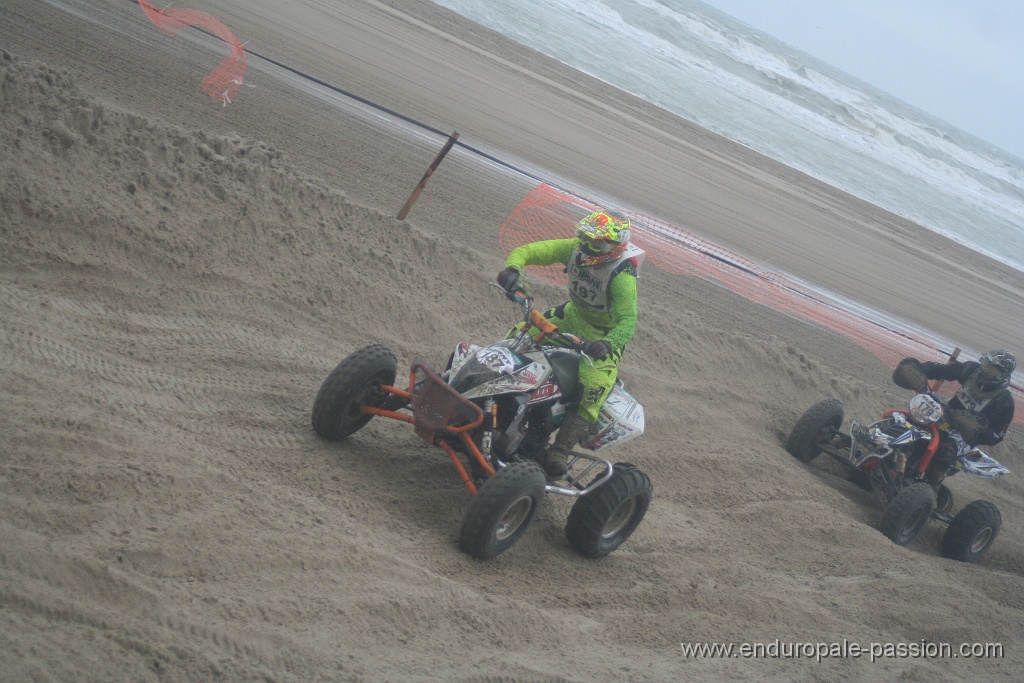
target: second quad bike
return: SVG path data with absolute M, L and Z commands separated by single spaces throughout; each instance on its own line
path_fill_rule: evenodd
M 907 409 L 885 411 L 881 419 L 866 426 L 853 420 L 848 433 L 840 431 L 844 416 L 843 404 L 836 398 L 828 398 L 815 403 L 795 423 L 785 445 L 788 452 L 802 462 L 810 462 L 823 452 L 831 456 L 850 469 L 852 480 L 874 493 L 884 509 L 880 530 L 896 544 L 905 546 L 916 538 L 931 518 L 948 525 L 941 542 L 942 554 L 946 557 L 967 562 L 977 562 L 988 552 L 1001 528 L 1001 514 L 995 504 L 982 500 L 971 502 L 953 516 L 953 496 L 944 483 L 936 490 L 923 478 L 938 448 L 957 448 L 956 458 L 947 476 L 961 472 L 988 480 L 1006 474 L 1009 470 L 979 449 L 968 446 L 961 433 L 971 429 L 969 419 L 952 410 L 933 392 L 923 391 L 911 397 Z
M 386 346 L 377 343 L 359 349 L 340 362 L 323 382 L 314 402 L 311 425 L 320 436 L 330 440 L 345 439 L 377 416 L 409 422 L 421 438 L 446 451 L 472 497 L 466 510 L 459 535 L 459 547 L 471 556 L 486 560 L 507 551 L 532 523 L 545 493 L 574 498 L 565 531 L 569 544 L 585 557 L 603 557 L 619 547 L 641 523 L 651 501 L 653 488 L 647 474 L 628 462 L 612 462 L 602 457 L 607 449 L 635 439 L 644 432 L 644 411 L 619 381 L 606 400 L 595 428 L 585 436 L 569 461 L 569 473 L 549 482 L 540 464 L 545 461 L 550 436 L 579 399 L 578 368 L 584 353 L 581 339 L 561 331 L 533 307 L 531 298 L 516 298 L 524 313 L 522 332 L 483 347 L 466 342 L 458 343 L 442 373 L 420 360 L 412 364 L 406 389 L 396 386 L 397 360 Z

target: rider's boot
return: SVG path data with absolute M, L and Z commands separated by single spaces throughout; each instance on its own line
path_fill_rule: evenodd
M 545 470 L 548 475 L 557 477 L 565 475 L 568 470 L 567 462 L 573 448 L 587 432 L 592 425 L 576 412 L 570 412 L 565 418 L 556 435 L 555 441 L 549 449 L 545 466 Z

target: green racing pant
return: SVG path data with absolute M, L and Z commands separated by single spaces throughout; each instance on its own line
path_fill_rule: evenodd
M 578 376 L 581 387 L 581 398 L 576 412 L 589 423 L 594 424 L 598 419 L 601 407 L 614 385 L 618 374 L 618 365 L 624 350 L 614 350 L 604 359 L 600 360 L 581 357 Z M 579 316 L 570 301 L 557 307 L 548 310 L 542 314 L 562 331 L 576 336 L 585 341 L 603 339 L 607 331 L 590 325 Z M 507 337 L 518 335 L 527 323 L 523 322 L 515 326 Z M 529 331 L 534 337 L 539 331 L 532 327 Z M 551 339 L 551 343 L 558 344 L 558 339 Z

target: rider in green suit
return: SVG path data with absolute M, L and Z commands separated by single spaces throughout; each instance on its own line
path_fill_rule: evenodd
M 564 263 L 568 277 L 569 301 L 544 313 L 560 329 L 585 340 L 583 352 L 590 358 L 582 358 L 579 369 L 579 381 L 583 388 L 577 410 L 566 416 L 548 453 L 546 468 L 548 475 L 561 476 L 567 472 L 567 460 L 573 448 L 597 420 L 602 405 L 615 383 L 619 363 L 627 345 L 634 335 L 637 318 L 637 278 L 644 251 L 630 242 L 631 223 L 628 217 L 616 211 L 598 211 L 588 215 L 577 224 L 575 237 L 534 242 L 517 247 L 509 255 L 497 281 L 510 296 L 519 291 L 526 292 L 521 272 L 525 265 L 543 266 Z

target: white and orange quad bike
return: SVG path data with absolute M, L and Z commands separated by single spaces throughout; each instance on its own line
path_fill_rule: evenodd
M 936 394 L 924 390 L 911 398 L 906 410 L 886 410 L 881 419 L 866 426 L 853 420 L 848 433 L 840 432 L 844 413 L 842 403 L 836 398 L 824 399 L 810 407 L 796 422 L 785 444 L 788 452 L 802 462 L 809 463 L 821 453 L 828 454 L 849 468 L 851 481 L 874 493 L 884 509 L 880 530 L 896 544 L 906 546 L 916 538 L 931 518 L 948 525 L 941 542 L 942 555 L 965 562 L 977 562 L 989 551 L 1001 527 L 1001 513 L 990 501 L 978 500 L 964 506 L 954 517 L 952 493 L 943 482 L 937 489 L 925 481 L 925 474 L 939 447 L 958 449 L 946 478 L 960 471 L 987 480 L 1009 473 L 1008 469 L 980 450 L 967 445 L 960 432 L 973 426 L 964 421 L 963 411 L 950 411 Z
M 484 347 L 465 342 L 458 344 L 444 372 L 439 373 L 422 361 L 412 363 L 407 390 L 396 386 L 397 359 L 387 347 L 376 343 L 353 352 L 328 375 L 315 398 L 312 415 L 312 427 L 323 438 L 339 441 L 359 430 L 375 415 L 411 423 L 419 436 L 446 451 L 472 497 L 463 517 L 458 546 L 472 557 L 488 559 L 507 551 L 523 534 L 534 519 L 545 493 L 575 498 L 565 529 L 568 543 L 583 556 L 602 557 L 619 547 L 641 523 L 652 498 L 652 483 L 645 473 L 630 463 L 610 461 L 602 457 L 606 450 L 642 435 L 644 428 L 643 408 L 618 381 L 607 398 L 595 427 L 585 435 L 569 460 L 569 472 L 562 477 L 549 481 L 539 463 L 545 462 L 550 436 L 579 399 L 578 367 L 583 356 L 581 339 L 563 332 L 532 307 L 532 299 L 518 297 L 517 302 L 525 312 L 523 332 Z

